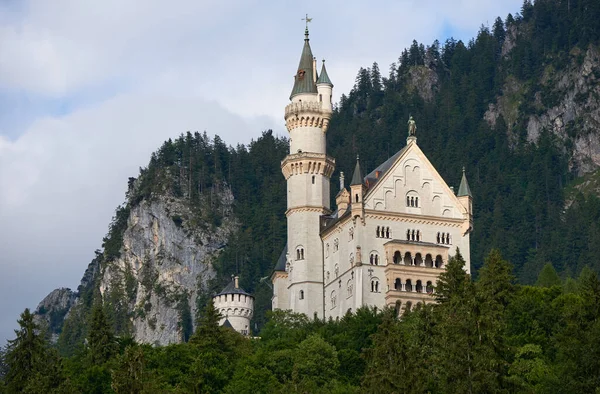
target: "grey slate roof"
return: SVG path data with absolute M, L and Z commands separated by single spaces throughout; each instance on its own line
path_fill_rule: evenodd
M 317 81 L 317 84 L 328 84 L 333 87 L 333 85 L 329 77 L 328 76 L 325 66 L 325 60 L 323 60 L 322 67 L 319 77 Z
M 288 247 L 287 242 L 286 244 L 282 251 L 274 269 L 274 271 L 285 271 L 286 263 L 286 256 L 288 251 Z
M 360 167 L 359 158 L 357 157 L 356 165 L 355 167 L 353 176 L 351 181 L 350 186 L 357 185 L 362 185 L 363 181 L 362 172 Z
M 228 319 L 229 318 L 226 318 L 223 324 L 222 325 L 222 326 L 227 328 L 234 329 L 232 325 Z
M 314 58 L 309 44 L 308 31 L 307 29 L 305 32 L 305 40 L 303 49 L 297 72 L 294 78 L 295 80 L 293 89 L 289 98 L 292 99 L 295 95 L 305 93 L 317 93 L 316 85 L 313 79 L 313 60 Z
M 252 295 L 248 293 L 240 287 L 236 288 L 235 287 L 235 282 L 233 279 L 221 292 L 216 295 L 216 296 L 228 294 L 240 294 L 249 296 L 253 296 Z
M 406 146 L 397 152 L 365 177 L 365 182 L 370 190 L 386 173 L 407 148 Z M 376 174 L 379 170 L 380 174 L 378 178 Z
M 468 196 L 472 197 L 471 191 L 469 186 L 467 180 L 465 172 L 465 168 L 463 166 L 463 172 L 462 177 L 457 196 L 459 197 L 464 196 Z

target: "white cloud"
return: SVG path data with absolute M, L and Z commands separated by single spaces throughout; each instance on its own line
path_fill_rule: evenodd
M 445 26 L 453 26 L 469 39 L 482 23 L 518 10 L 521 1 L 496 2 L 492 0 L 373 2 L 354 1 L 264 2 L 240 0 L 203 2 L 188 0 L 166 2 L 157 0 L 129 1 L 32 0 L 20 3 L 20 10 L 0 16 L 0 95 L 24 94 L 32 97 L 69 102 L 75 110 L 65 116 L 43 115 L 20 123 L 32 125 L 12 140 L 0 137 L 0 344 L 25 306 L 34 307 L 40 299 L 56 286 L 76 286 L 95 249 L 99 247 L 115 207 L 122 202 L 128 176 L 134 176 L 164 140 L 191 129 L 220 135 L 227 143 L 247 142 L 268 127 L 284 135 L 282 119 L 302 46 L 303 16 L 306 11 L 314 18 L 311 28 L 311 46 L 318 59 L 325 57 L 337 97 L 352 87 L 358 68 L 378 62 L 383 75 L 413 38 L 428 45 L 441 35 Z M 86 97 L 85 106 L 76 98 Z M 93 97 L 100 91 L 103 99 Z

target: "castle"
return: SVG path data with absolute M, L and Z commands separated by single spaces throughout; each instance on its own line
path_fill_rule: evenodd
M 469 240 L 473 225 L 472 197 L 464 170 L 457 194 L 448 186 L 417 145 L 416 122 L 409 119 L 407 144 L 373 171 L 363 176 L 358 156 L 349 188 L 345 184 L 344 175 L 340 172 L 340 191 L 336 197 L 336 210 L 330 208 L 330 181 L 335 168 L 335 159 L 326 154 L 326 133 L 332 113 L 332 84 L 323 62 L 320 73 L 310 47 L 308 29 L 306 29 L 304 44 L 290 99 L 285 109 L 285 120 L 290 139 L 290 152 L 280 165 L 287 184 L 287 242 L 271 277 L 273 287 L 272 308 L 292 311 L 320 318 L 340 317 L 362 306 L 396 307 L 398 311 L 413 305 L 435 301 L 432 295 L 437 279 L 451 256 L 459 249 L 466 262 L 466 270 L 470 273 L 470 255 Z

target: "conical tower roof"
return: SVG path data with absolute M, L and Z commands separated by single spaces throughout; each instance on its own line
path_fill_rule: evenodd
M 308 29 L 305 29 L 305 35 L 304 46 L 296 75 L 293 89 L 290 96 L 291 100 L 295 95 L 305 93 L 317 93 L 316 85 L 313 79 L 313 55 L 310 47 L 308 35 Z
M 328 76 L 325 65 L 325 60 L 323 60 L 322 67 L 319 77 L 317 81 L 317 84 L 328 84 L 333 87 L 333 85 L 331 81 Z
M 465 168 L 463 166 L 463 172 L 462 177 L 457 196 L 459 197 L 464 196 L 468 196 L 472 197 L 471 191 L 467 180 L 465 172 Z
M 351 182 L 350 186 L 358 185 L 362 185 L 363 183 L 363 178 L 361 170 L 359 161 L 359 157 L 357 155 L 357 159 L 355 168 L 353 176 Z

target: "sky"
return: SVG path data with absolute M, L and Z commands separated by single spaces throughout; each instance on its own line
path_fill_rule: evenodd
M 440 0 L 336 1 L 174 0 L 168 1 L 148 0 L 1 0 L 0 5 L 0 345 L 13 338 L 18 316 L 26 308 L 34 308 L 53 288 L 65 287 L 75 289 L 106 232 L 116 206 L 123 202 L 128 177 L 136 176 L 162 142 L 189 130 L 217 134 L 230 145 L 247 144 L 269 128 L 279 135 L 286 135 L 283 118 L 303 44 L 305 23 L 301 20 L 306 13 L 314 20 L 309 24 L 312 52 L 320 60 L 325 57 L 329 76 L 334 84 L 334 101 L 352 88 L 358 69 L 378 62 L 383 75 L 414 38 L 425 45 L 451 37 L 467 41 L 476 35 L 482 25 L 491 27 L 496 17 L 519 12 L 522 0 Z

